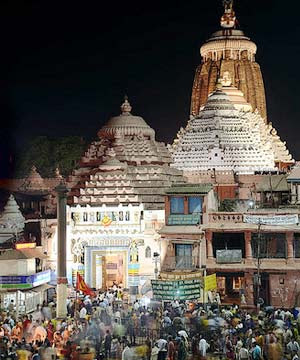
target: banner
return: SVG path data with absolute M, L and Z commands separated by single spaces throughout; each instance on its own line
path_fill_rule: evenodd
M 216 273 L 214 273 L 214 274 L 206 276 L 204 279 L 204 290 L 207 291 L 216 290 L 217 288 L 217 284 Z
M 189 273 L 184 272 L 178 273 L 179 272 L 174 273 L 170 272 L 160 272 L 160 278 L 163 280 L 180 280 L 195 279 L 193 278 L 199 279 L 203 277 L 203 271 L 197 271 Z
M 294 225 L 298 224 L 299 220 L 298 215 L 296 214 L 290 214 L 288 215 L 274 215 L 270 216 L 266 215 L 245 215 L 243 216 L 245 224 L 246 223 L 258 224 L 269 225 Z
M 154 298 L 164 300 L 195 300 L 201 297 L 201 290 L 202 283 L 200 279 L 193 279 L 189 280 L 171 281 L 155 280 L 151 280 L 152 289 Z
M 232 263 L 241 263 L 242 261 L 242 250 L 238 249 L 232 249 L 228 250 L 225 249 L 221 250 L 216 250 L 216 263 L 221 263 L 219 264 L 225 263 L 223 264 Z

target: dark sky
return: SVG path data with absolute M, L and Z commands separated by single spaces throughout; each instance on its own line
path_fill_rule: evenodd
M 9 154 L 15 155 L 16 151 L 26 151 L 26 144 L 30 138 L 39 135 L 59 136 L 66 135 L 78 135 L 91 139 L 95 137 L 98 129 L 113 115 L 119 114 L 124 93 L 128 94 L 134 114 L 142 116 L 155 129 L 158 140 L 171 142 L 180 126 L 184 126 L 188 118 L 192 83 L 195 69 L 200 62 L 199 48 L 212 32 L 219 29 L 219 19 L 223 11 L 222 0 L 148 1 L 67 1 L 28 0 L 24 1 L 2 0 L 0 4 L 1 54 L 0 60 L 1 130 L 0 159 L 1 173 L 7 176 L 7 161 Z M 299 13 L 292 8 L 293 2 L 261 0 L 235 0 L 235 8 L 241 28 L 258 46 L 257 60 L 261 66 L 265 83 L 269 118 L 273 123 L 296 159 L 300 159 L 300 147 L 297 142 L 300 132 L 300 108 L 299 104 L 300 74 L 299 64 L 300 46 Z

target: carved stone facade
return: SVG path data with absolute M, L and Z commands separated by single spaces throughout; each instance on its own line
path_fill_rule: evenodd
M 233 85 L 243 92 L 246 99 L 252 106 L 253 110 L 257 109 L 266 122 L 267 115 L 264 85 L 262 75 L 259 64 L 255 62 L 256 46 L 242 31 L 235 28 L 235 15 L 233 9 L 228 9 L 225 4 L 225 12 L 221 19 L 221 30 L 214 33 L 200 49 L 202 60 L 201 64 L 197 67 L 192 90 L 191 109 L 190 111 L 193 116 L 197 116 L 201 108 L 206 102 L 209 94 L 215 90 L 218 79 L 223 77 L 226 72 L 230 74 Z
M 248 174 L 265 171 L 275 171 L 278 163 L 290 164 L 294 162 L 285 145 L 280 139 L 271 123 L 266 124 L 257 111 L 251 113 L 251 107 L 245 100 L 242 93 L 231 85 L 230 79 L 228 78 L 218 84 L 218 89 L 210 95 L 204 107 L 196 117 L 192 117 L 185 128 L 181 128 L 173 144 L 170 148 L 174 161 L 173 166 L 184 171 L 186 176 L 195 175 L 195 171 L 200 173 L 204 171 L 211 170 L 226 172 L 231 171 L 240 174 Z
M 144 204 L 145 209 L 164 209 L 164 189 L 168 187 L 174 182 L 183 180 L 181 172 L 169 166 L 172 161 L 169 151 L 165 145 L 155 140 L 155 132 L 140 116 L 134 116 L 130 113 L 131 107 L 127 99 L 121 107 L 122 112 L 120 116 L 114 117 L 107 122 L 98 132 L 99 140 L 92 143 L 81 160 L 81 165 L 68 180 L 68 184 L 72 189 L 70 203 L 84 205 L 88 204 L 94 206 L 104 204 L 114 206 L 121 204 Z
M 68 246 L 69 280 L 72 276 L 71 271 L 84 270 L 85 280 L 93 287 L 104 287 L 111 286 L 112 282 L 122 283 L 126 287 L 132 286 L 137 287 L 147 278 L 154 276 L 152 258 L 148 252 L 160 252 L 157 230 L 164 225 L 164 192 L 172 183 L 183 181 L 182 171 L 170 167 L 172 159 L 167 147 L 163 144 L 155 141 L 155 131 L 140 117 L 131 114 L 131 107 L 126 97 L 121 107 L 121 114 L 110 119 L 98 132 L 99 139 L 91 144 L 82 158 L 79 169 L 74 170 L 66 183 L 70 190 L 68 213 Z

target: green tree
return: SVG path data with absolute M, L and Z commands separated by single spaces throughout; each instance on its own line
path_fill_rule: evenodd
M 54 138 L 49 138 L 45 136 L 39 136 L 30 141 L 24 152 L 17 154 L 16 173 L 16 177 L 22 178 L 28 175 L 32 166 L 35 165 L 38 171 L 42 177 L 54 177 L 56 167 L 58 167 L 61 174 L 65 176 L 71 173 L 72 169 L 74 169 L 78 163 L 85 149 L 86 145 L 85 141 L 80 136 L 73 136 Z

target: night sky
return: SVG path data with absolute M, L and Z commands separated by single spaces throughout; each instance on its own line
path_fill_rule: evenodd
M 212 32 L 219 29 L 219 19 L 223 12 L 222 0 L 172 1 L 121 1 L 23 1 L 3 0 L 0 4 L 1 51 L 0 64 L 0 102 L 1 122 L 0 167 L 2 176 L 8 176 L 8 160 L 10 156 L 14 159 L 17 152 L 26 150 L 26 143 L 33 137 L 39 135 L 57 136 L 78 135 L 88 139 L 95 138 L 98 129 L 113 115 L 119 114 L 124 94 L 128 95 L 134 114 L 142 116 L 156 131 L 156 136 L 159 141 L 171 142 L 180 127 L 185 126 L 189 113 L 191 91 L 195 68 L 200 62 L 199 48 Z M 300 107 L 299 100 L 300 78 L 300 31 L 298 13 L 289 2 L 261 0 L 235 0 L 235 8 L 240 26 L 258 46 L 257 61 L 261 66 L 266 88 L 268 116 L 296 159 L 300 159 L 299 135 L 300 131 Z

